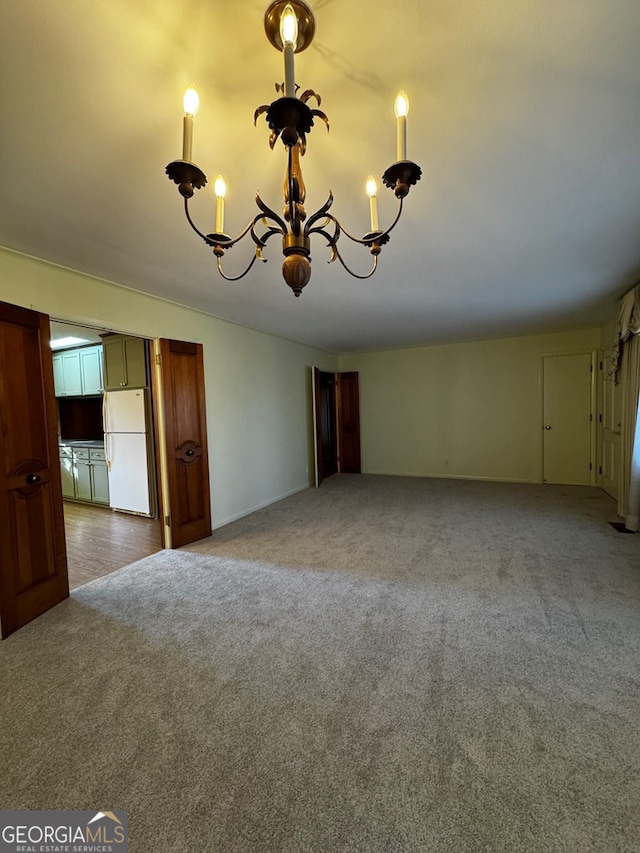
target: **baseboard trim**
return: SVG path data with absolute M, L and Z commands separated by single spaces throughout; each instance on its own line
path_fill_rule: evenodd
M 312 484 L 308 483 L 307 484 L 296 487 L 288 491 L 234 515 L 228 517 L 220 521 L 213 524 L 213 531 L 251 514 L 270 505 L 286 498 L 292 495 L 310 488 Z
M 494 482 L 501 482 L 531 484 L 542 484 L 542 479 L 526 479 L 459 474 L 426 473 L 404 472 L 374 471 L 368 470 L 361 473 L 382 476 L 389 476 L 419 478 L 442 479 L 455 479 Z

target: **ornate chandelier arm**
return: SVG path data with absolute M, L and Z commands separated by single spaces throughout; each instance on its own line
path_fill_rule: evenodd
M 262 216 L 258 215 L 252 219 L 241 233 L 237 237 L 233 239 L 223 234 L 214 233 L 206 235 L 197 228 L 190 215 L 188 205 L 188 197 L 184 198 L 185 215 L 191 227 L 203 240 L 206 244 L 215 249 L 217 247 L 230 248 L 242 239 Z
M 349 233 L 345 227 L 335 218 L 331 217 L 337 224 L 339 228 L 351 241 L 364 245 L 371 245 L 375 236 L 376 242 L 387 242 L 389 234 L 396 226 L 401 216 L 403 208 L 403 199 L 399 199 L 399 205 L 397 214 L 391 225 L 385 231 L 375 231 L 368 234 L 363 238 L 358 238 Z
M 258 258 L 266 263 L 266 259 L 262 258 L 260 253 L 260 249 L 258 246 L 254 255 L 251 261 L 245 270 L 237 276 L 230 276 L 225 273 L 222 268 L 222 255 L 220 254 L 216 256 L 218 271 L 223 278 L 228 281 L 238 281 L 248 274 L 255 262 Z
M 260 236 L 256 233 L 255 226 L 256 222 L 251 229 L 251 236 L 256 244 L 257 249 L 262 250 L 266 245 L 266 241 L 276 234 L 280 234 L 282 237 L 282 232 L 280 228 L 273 227 L 269 228 Z M 261 217 L 259 221 L 261 221 L 265 218 Z
M 284 236 L 286 235 L 288 230 L 286 224 L 282 218 L 278 216 L 275 212 L 264 203 L 258 194 L 256 194 L 255 203 L 262 212 L 254 217 L 253 224 L 255 224 L 262 219 L 274 221 L 278 226 L 280 233 Z
M 200 231 L 191 218 L 188 203 L 188 197 L 184 198 L 185 215 L 189 224 L 196 234 L 208 245 L 214 248 L 219 247 L 226 249 L 230 248 L 240 241 L 251 231 L 255 242 L 264 245 L 254 234 L 254 230 L 257 223 L 262 220 L 272 220 L 277 224 L 277 228 L 269 229 L 269 237 L 273 233 L 279 233 L 284 236 L 287 232 L 287 228 L 284 222 L 274 211 L 267 207 L 257 194 L 256 203 L 262 212 L 254 216 L 240 234 L 233 239 L 225 234 L 212 233 L 207 235 Z
M 305 235 L 307 238 L 312 234 L 318 233 L 326 238 L 331 247 L 339 239 L 341 228 L 340 224 L 334 216 L 325 212 L 319 212 L 313 215 L 305 227 Z M 329 235 L 326 229 L 330 222 L 334 227 L 333 235 Z M 322 224 L 314 226 L 312 225 L 320 219 L 322 219 Z
M 378 256 L 380 253 L 380 245 L 376 244 L 371 251 L 374 257 L 372 269 L 368 273 L 363 275 L 353 272 L 348 266 L 342 257 L 337 246 L 337 242 L 340 235 L 340 226 L 337 220 L 330 215 L 326 217 L 331 219 L 336 227 L 336 229 L 333 234 L 329 234 L 324 228 L 320 227 L 312 229 L 312 233 L 317 233 L 324 237 L 332 251 L 328 264 L 338 259 L 347 272 L 355 278 L 363 280 L 369 278 L 376 272 L 378 263 Z
M 265 263 L 267 259 L 262 257 L 262 249 L 266 247 L 266 243 L 273 235 L 279 234 L 281 237 L 283 233 L 280 226 L 268 228 L 262 235 L 257 235 L 255 226 L 261 221 L 266 220 L 266 216 L 262 214 L 257 214 L 242 235 L 235 240 L 228 243 L 217 243 L 214 247 L 214 253 L 217 259 L 217 268 L 222 277 L 228 281 L 236 281 L 241 279 L 247 274 L 258 259 Z M 222 268 L 222 258 L 226 249 L 229 248 L 247 234 L 249 231 L 256 246 L 254 256 L 244 272 L 236 276 L 230 276 L 225 273 Z M 280 219 L 275 215 L 276 220 Z
M 332 249 L 332 257 L 329 262 L 333 261 L 337 258 L 345 269 L 351 276 L 361 280 L 368 279 L 376 272 L 378 263 L 378 256 L 379 252 L 372 253 L 374 258 L 372 267 L 369 273 L 363 275 L 356 273 L 350 269 L 342 257 L 337 247 L 337 245 L 333 244 Z
M 205 243 L 210 246 L 215 246 L 215 243 L 206 235 L 200 231 L 194 223 L 190 215 L 189 210 L 188 203 L 188 199 L 186 196 L 184 199 L 184 205 L 185 215 L 189 224 L 196 234 L 202 238 Z
M 277 234 L 283 237 L 283 229 L 281 225 L 273 226 L 269 228 L 262 234 L 258 235 L 256 231 L 256 226 L 259 222 L 266 221 L 270 216 L 261 213 L 256 215 L 252 221 L 238 238 L 227 243 L 218 242 L 214 246 L 214 254 L 216 255 L 218 271 L 222 277 L 228 281 L 237 281 L 244 277 L 252 268 L 256 260 L 266 263 L 267 259 L 262 257 L 262 249 L 265 248 L 267 241 L 273 236 Z M 230 276 L 225 273 L 222 268 L 222 258 L 226 249 L 229 248 L 243 238 L 249 231 L 256 246 L 254 256 L 244 272 L 236 276 Z M 277 215 L 273 214 L 273 218 L 278 222 L 282 222 Z M 260 206 L 268 210 L 262 203 Z
M 304 229 L 307 236 L 315 231 L 312 227 L 314 223 L 321 219 L 327 219 L 336 222 L 335 217 L 327 212 L 332 205 L 334 198 L 332 193 L 330 190 L 328 198 L 324 205 L 311 215 L 307 221 Z
M 311 233 L 316 233 L 324 237 L 327 241 L 328 247 L 332 249 L 332 256 L 329 262 L 333 261 L 337 255 L 336 244 L 340 234 L 339 228 L 336 221 L 334 219 L 334 224 L 336 225 L 336 229 L 333 234 L 329 234 L 323 227 L 314 228 Z

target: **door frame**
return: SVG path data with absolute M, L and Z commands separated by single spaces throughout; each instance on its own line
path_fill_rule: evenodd
M 171 508 L 167 475 L 167 453 L 165 441 L 167 433 L 166 429 L 161 359 L 162 342 L 171 343 L 169 338 L 152 337 L 136 332 L 127 331 L 123 332 L 94 324 L 90 321 L 84 322 L 57 317 L 51 317 L 52 321 L 105 333 L 122 334 L 144 340 L 147 346 L 149 377 L 148 375 L 147 398 L 149 405 L 149 434 L 151 442 L 148 458 L 150 483 L 154 505 L 158 513 L 157 518 L 148 519 L 158 524 L 160 529 L 161 549 L 172 548 L 172 532 L 168 520 L 172 512 L 177 512 L 177 507 Z M 210 524 L 211 490 L 208 474 L 206 502 L 209 508 L 209 522 Z M 209 455 L 206 440 L 206 415 L 204 420 L 205 439 L 203 443 L 208 469 Z M 202 343 L 185 343 L 189 347 L 197 346 L 202 351 Z M 202 379 L 204 395 L 204 366 L 202 362 Z
M 318 405 L 320 382 L 320 374 L 333 375 L 333 392 L 334 396 L 333 403 L 335 423 L 337 466 L 337 473 L 342 473 L 342 450 L 341 443 L 343 408 L 341 400 L 341 384 L 338 378 L 342 375 L 340 371 L 324 371 L 314 365 L 311 369 L 312 402 L 313 440 L 313 452 L 315 471 L 315 486 L 319 487 L 324 479 L 321 469 L 321 451 L 319 429 L 319 412 Z M 358 403 L 358 440 L 359 450 L 358 454 L 359 468 L 358 472 L 349 473 L 361 473 L 361 440 L 359 410 Z M 358 386 L 359 375 L 357 371 L 344 371 L 345 374 L 355 375 Z
M 151 445 L 147 442 L 150 497 L 151 508 L 158 512 L 157 518 L 149 517 L 149 521 L 158 523 L 162 532 L 161 517 L 159 469 L 158 450 L 156 438 L 157 432 L 156 424 L 159 416 L 154 383 L 154 353 L 155 339 L 137 332 L 121 331 L 95 324 L 90 321 L 83 322 L 75 320 L 66 319 L 59 316 L 48 315 L 50 322 L 58 323 L 105 334 L 122 335 L 143 340 L 147 345 L 148 384 L 146 388 L 146 413 L 148 420 L 148 437 L 151 441 Z M 165 547 L 161 534 L 161 546 Z

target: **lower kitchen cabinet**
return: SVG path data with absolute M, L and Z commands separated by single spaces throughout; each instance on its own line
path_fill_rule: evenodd
M 60 447 L 60 457 L 63 491 L 63 496 L 72 499 L 102 504 L 109 504 L 109 496 L 107 467 L 104 449 L 88 447 L 77 447 L 71 445 Z
M 75 498 L 75 482 L 73 458 L 73 452 L 70 446 L 60 446 L 60 460 L 62 483 L 62 489 L 63 497 L 68 498 Z
M 90 452 L 91 474 L 91 486 L 92 500 L 95 502 L 109 504 L 109 492 L 107 467 L 105 451 L 101 449 L 97 450 L 91 449 Z
M 89 448 L 78 449 L 74 448 L 73 451 L 75 482 L 75 489 L 76 487 L 75 497 L 79 500 L 91 501 L 91 484 L 90 469 Z

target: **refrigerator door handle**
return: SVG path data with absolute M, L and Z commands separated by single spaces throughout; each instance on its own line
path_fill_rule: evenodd
M 108 404 L 109 396 L 108 392 L 103 394 L 102 415 L 102 419 L 104 438 L 105 452 L 105 456 L 108 470 L 111 471 L 112 460 L 110 450 L 111 445 L 110 438 L 110 434 L 108 422 Z
M 109 395 L 106 392 L 103 396 L 102 415 L 103 427 L 103 431 L 105 434 L 109 432 L 108 423 L 108 416 L 107 412 L 108 402 Z
M 105 455 L 107 466 L 107 468 L 110 472 L 112 466 L 111 447 L 111 434 L 106 431 L 104 435 L 105 447 Z

